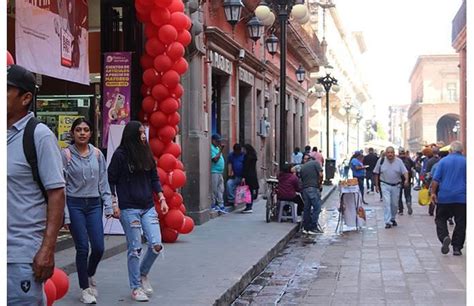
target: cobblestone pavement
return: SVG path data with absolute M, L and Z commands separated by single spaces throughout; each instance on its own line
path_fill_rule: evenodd
M 323 208 L 321 224 L 325 225 L 325 233 L 317 236 L 314 240 L 300 234 L 296 235 L 287 246 L 245 290 L 233 304 L 234 306 L 257 305 L 466 305 L 466 248 L 463 249 L 463 257 L 454 257 L 451 253 L 443 256 L 440 251 L 441 246 L 436 236 L 434 221 L 428 214 L 427 208 L 414 204 L 414 212 L 412 216 L 405 215 L 397 217 L 398 226 L 390 229 L 385 229 L 383 219 L 383 207 L 378 194 L 366 195 L 367 222 L 361 231 L 344 231 L 343 236 L 335 233 L 338 216 L 337 208 L 339 201 L 337 190 L 326 202 Z M 414 203 L 417 203 L 416 192 L 413 192 Z

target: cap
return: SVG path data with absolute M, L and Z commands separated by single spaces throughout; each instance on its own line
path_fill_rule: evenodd
M 221 135 L 217 133 L 215 134 L 213 134 L 211 138 L 212 138 L 212 140 L 220 141 L 221 139 Z
M 24 90 L 33 94 L 35 94 L 36 86 L 36 80 L 34 74 L 28 70 L 21 66 L 15 64 L 7 66 L 7 84 Z

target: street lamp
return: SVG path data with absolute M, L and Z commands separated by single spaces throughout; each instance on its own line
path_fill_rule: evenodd
M 241 14 L 242 9 L 244 5 L 242 4 L 241 0 L 225 0 L 223 4 L 225 14 L 227 22 L 231 24 L 231 25 L 233 29 L 238 22 L 239 22 Z
M 456 136 L 456 140 L 458 140 L 459 136 L 458 138 L 459 134 L 460 128 L 460 121 L 458 120 L 456 120 L 455 125 L 452 130 L 453 132 Z
M 256 17 L 254 15 L 253 19 L 252 17 L 248 23 L 247 22 L 247 26 L 249 33 L 249 37 L 255 42 L 259 40 L 263 34 L 264 30 L 264 26 L 262 22 Z
M 359 129 L 359 125 L 360 121 L 364 118 L 363 117 L 360 111 L 359 110 L 355 118 L 356 119 L 357 127 L 357 147 L 358 151 L 360 149 L 359 144 L 359 136 L 360 134 Z
M 265 41 L 265 43 L 268 53 L 272 55 L 272 57 L 277 53 L 278 45 L 278 38 L 273 34 L 271 34 Z
M 286 162 L 286 138 L 287 134 L 286 127 L 286 87 L 286 63 L 287 41 L 287 26 L 290 13 L 292 18 L 301 24 L 306 23 L 309 17 L 308 10 L 303 0 L 266 0 L 262 0 L 255 10 L 255 15 L 265 26 L 271 26 L 275 20 L 275 13 L 277 11 L 280 28 L 280 36 L 279 40 L 281 44 L 280 49 L 280 85 L 279 89 L 280 101 L 280 156 L 279 161 L 280 169 L 283 169 Z M 265 42 L 269 53 L 273 56 L 276 52 L 278 40 L 276 40 L 270 36 Z M 304 71 L 298 70 L 297 77 L 300 84 L 304 79 Z M 303 75 L 303 80 L 299 80 Z M 225 0 L 228 1 L 237 1 L 235 0 Z
M 324 182 L 325 185 L 332 185 L 331 180 L 328 176 L 331 167 L 335 168 L 335 163 L 334 159 L 329 158 L 329 93 L 331 89 L 335 92 L 339 92 L 339 87 L 337 84 L 337 79 L 331 76 L 332 66 L 328 65 L 325 68 L 326 75 L 317 79 L 318 86 L 316 86 L 316 90 L 321 92 L 324 90 L 326 93 L 326 124 L 327 128 L 326 133 L 326 150 L 327 150 L 326 154 L 325 173 L 326 178 Z
M 305 72 L 304 68 L 300 65 L 298 69 L 296 71 L 296 76 L 297 80 L 300 84 L 304 81 L 305 77 Z

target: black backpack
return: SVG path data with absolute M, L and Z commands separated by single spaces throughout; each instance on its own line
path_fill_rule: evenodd
M 48 200 L 47 193 L 43 185 L 39 176 L 38 163 L 36 150 L 34 138 L 34 132 L 37 125 L 41 122 L 37 118 L 33 117 L 27 122 L 24 132 L 23 139 L 23 150 L 27 161 L 31 167 L 34 181 L 37 183 L 46 201 Z

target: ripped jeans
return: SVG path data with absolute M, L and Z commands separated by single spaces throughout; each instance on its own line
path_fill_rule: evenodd
M 158 216 L 154 207 L 147 209 L 121 209 L 120 220 L 126 236 L 128 252 L 127 255 L 127 260 L 129 280 L 131 289 L 135 289 L 141 286 L 141 276 L 147 276 L 154 262 L 160 253 L 156 251 L 155 246 L 161 246 L 160 252 L 162 252 L 163 248 L 159 223 Z M 146 238 L 148 246 L 146 253 L 142 256 L 142 229 Z M 143 257 L 143 258 L 140 264 L 140 257 Z

